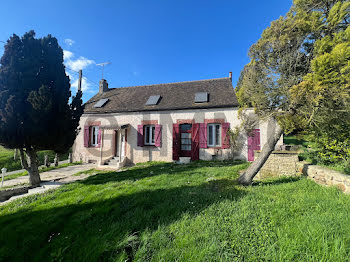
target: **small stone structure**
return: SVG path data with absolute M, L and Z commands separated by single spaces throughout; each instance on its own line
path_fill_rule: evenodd
M 303 171 L 304 174 L 307 175 L 308 179 L 310 179 L 321 185 L 331 186 L 335 186 L 345 193 L 350 193 L 350 176 L 341 173 L 321 166 L 305 164 Z
M 261 179 L 274 177 L 289 176 L 299 176 L 303 175 L 321 185 L 330 186 L 335 186 L 345 193 L 350 193 L 350 176 L 325 167 L 314 165 L 309 164 L 298 159 L 298 152 L 294 151 L 274 151 L 270 156 L 267 161 L 261 169 L 254 179 Z M 255 157 L 258 157 L 260 152 L 255 150 Z
M 273 177 L 288 176 L 301 176 L 304 163 L 299 162 L 298 156 L 298 152 L 294 151 L 274 151 L 270 156 L 264 165 L 254 179 L 261 179 Z M 255 150 L 255 158 L 259 157 L 260 152 Z

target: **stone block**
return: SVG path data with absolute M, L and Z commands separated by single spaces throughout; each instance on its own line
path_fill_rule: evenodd
M 20 195 L 27 193 L 28 193 L 28 187 L 21 187 L 19 188 L 13 188 L 5 190 L 0 191 L 0 202 L 1 202 L 5 201 L 9 199 L 13 196 Z

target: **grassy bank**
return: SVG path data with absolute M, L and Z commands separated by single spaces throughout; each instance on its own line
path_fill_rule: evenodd
M 0 146 L 0 169 L 4 167 L 9 171 L 13 171 L 22 169 L 22 167 L 19 158 L 15 161 L 14 158 L 14 150 L 5 149 L 4 147 Z M 37 154 L 38 156 L 39 164 L 43 166 L 44 162 L 45 155 L 48 155 L 51 163 L 53 163 L 55 157 L 55 153 L 52 151 L 41 151 Z M 68 155 L 69 153 L 61 155 L 60 156 L 60 160 L 64 160 L 68 159 Z
M 63 186 L 56 191 L 17 200 L 0 208 L 0 260 L 73 261 L 327 261 L 348 261 L 350 256 L 350 196 L 344 195 L 334 188 L 322 187 L 307 179 L 278 179 L 256 184 L 247 188 L 237 185 L 235 181 L 239 171 L 247 167 L 246 163 L 197 162 L 189 165 L 177 165 L 165 163 L 151 163 L 137 166 L 121 172 L 102 172 L 83 181 Z

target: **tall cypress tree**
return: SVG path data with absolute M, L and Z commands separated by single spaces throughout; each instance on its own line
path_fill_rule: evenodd
M 69 101 L 71 97 L 70 80 L 66 74 L 63 62 L 63 50 L 59 45 L 57 39 L 49 35 L 42 38 L 35 38 L 35 32 L 31 31 L 20 37 L 14 34 L 7 42 L 4 53 L 0 61 L 0 144 L 9 149 L 19 148 L 22 165 L 28 172 L 31 186 L 37 186 L 40 182 L 40 176 L 38 170 L 37 151 L 44 150 L 53 150 L 58 153 L 66 152 L 73 144 L 78 131 L 79 120 L 83 110 L 82 101 L 80 92 Z

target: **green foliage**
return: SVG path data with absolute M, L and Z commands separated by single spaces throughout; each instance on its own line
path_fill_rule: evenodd
M 251 47 L 250 52 L 251 61 L 243 70 L 240 79 L 240 88 L 237 94 L 240 103 L 246 106 L 253 106 L 258 114 L 271 116 L 277 119 L 287 135 L 295 130 L 306 130 L 314 135 L 313 141 L 317 146 L 317 156 L 322 163 L 345 164 L 349 162 L 348 148 L 349 142 L 350 118 L 350 31 L 349 23 L 350 19 L 350 2 L 337 0 L 295 0 L 291 9 L 286 15 L 272 22 L 270 26 L 265 29 L 260 39 Z
M 50 35 L 39 39 L 35 38 L 34 30 L 21 37 L 14 35 L 8 40 L 1 60 L 0 73 L 0 144 L 8 148 L 25 148 L 33 151 L 46 150 L 52 150 L 59 153 L 65 153 L 72 145 L 76 136 L 80 116 L 82 112 L 82 106 L 81 93 L 74 97 L 70 106 L 69 101 L 71 96 L 69 78 L 66 74 L 63 62 L 63 52 L 56 39 Z
M 322 187 L 307 179 L 282 178 L 261 182 L 247 188 L 237 185 L 236 180 L 239 171 L 247 167 L 246 163 L 234 164 L 230 162 L 200 162 L 187 165 L 178 165 L 167 163 L 150 163 L 139 165 L 121 172 L 102 172 L 83 181 L 65 185 L 54 191 L 17 200 L 0 208 L 0 260 L 31 261 L 55 260 L 72 261 L 326 261 L 347 261 L 350 255 L 348 244 L 350 240 L 350 197 L 333 188 Z

